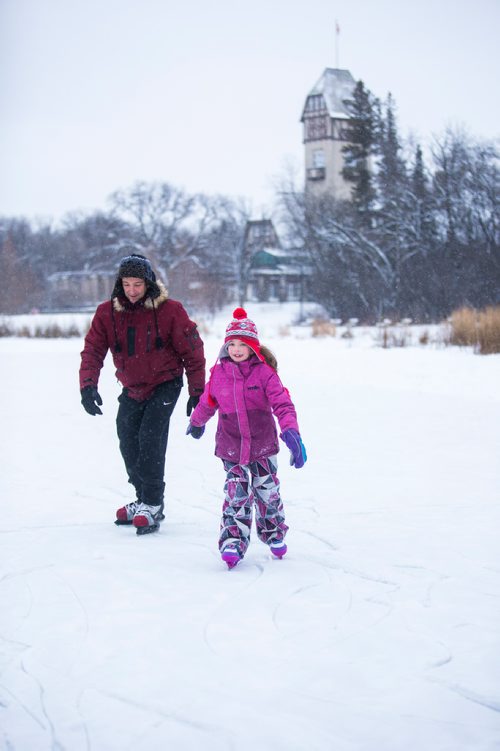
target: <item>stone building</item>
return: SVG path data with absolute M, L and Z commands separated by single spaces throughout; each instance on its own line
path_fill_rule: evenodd
M 79 271 L 63 271 L 50 274 L 47 279 L 47 306 L 49 310 L 79 310 L 94 309 L 97 304 L 110 297 L 116 277 L 116 270 L 109 271 L 81 270 Z

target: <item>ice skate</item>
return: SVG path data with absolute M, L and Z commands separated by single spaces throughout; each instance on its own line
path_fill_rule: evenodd
M 236 566 L 241 559 L 241 557 L 236 547 L 232 545 L 229 545 L 222 550 L 221 556 L 222 560 L 226 563 L 229 569 L 231 569 Z
M 160 523 L 165 517 L 162 511 L 163 507 L 162 505 L 150 505 L 143 503 L 137 504 L 137 505 L 137 507 L 132 522 L 138 535 L 142 535 L 157 531 L 159 529 Z
M 276 558 L 280 559 L 284 557 L 287 552 L 287 544 L 283 541 L 271 542 L 270 547 L 271 552 Z
M 141 502 L 136 501 L 127 504 L 116 511 L 116 516 L 115 525 L 131 525 L 133 522 L 133 518 Z

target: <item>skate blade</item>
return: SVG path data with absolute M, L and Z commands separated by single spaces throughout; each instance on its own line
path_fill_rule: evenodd
M 157 524 L 150 526 L 136 527 L 136 534 L 140 536 L 141 536 L 155 532 L 159 530 L 160 526 L 158 523 Z
M 129 526 L 133 524 L 133 520 L 122 520 L 116 519 L 114 522 L 115 525 L 120 526 Z
M 270 549 L 272 554 L 275 558 L 280 560 L 285 556 L 287 552 L 287 548 L 286 544 L 283 545 L 274 549 L 273 549 L 272 545 Z

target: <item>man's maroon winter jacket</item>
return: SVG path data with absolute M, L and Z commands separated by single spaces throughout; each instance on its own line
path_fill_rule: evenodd
M 147 399 L 159 384 L 173 379 L 186 373 L 190 395 L 200 395 L 204 389 L 205 377 L 205 361 L 203 345 L 195 323 L 191 321 L 181 303 L 168 299 L 168 293 L 160 281 L 160 296 L 153 301 L 148 297 L 133 305 L 124 298 L 116 297 L 99 305 L 92 321 L 81 355 L 80 388 L 91 385 L 97 387 L 100 373 L 107 351 L 111 350 L 116 372 L 116 377 L 127 390 L 128 396 L 139 401 Z

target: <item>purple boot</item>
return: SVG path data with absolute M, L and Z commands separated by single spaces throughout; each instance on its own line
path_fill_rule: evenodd
M 221 558 L 227 565 L 229 569 L 233 569 L 241 559 L 241 557 L 236 547 L 230 545 L 225 547 L 221 554 Z
M 280 559 L 284 557 L 287 552 L 287 544 L 283 541 L 277 541 L 270 544 L 270 550 L 274 556 Z

